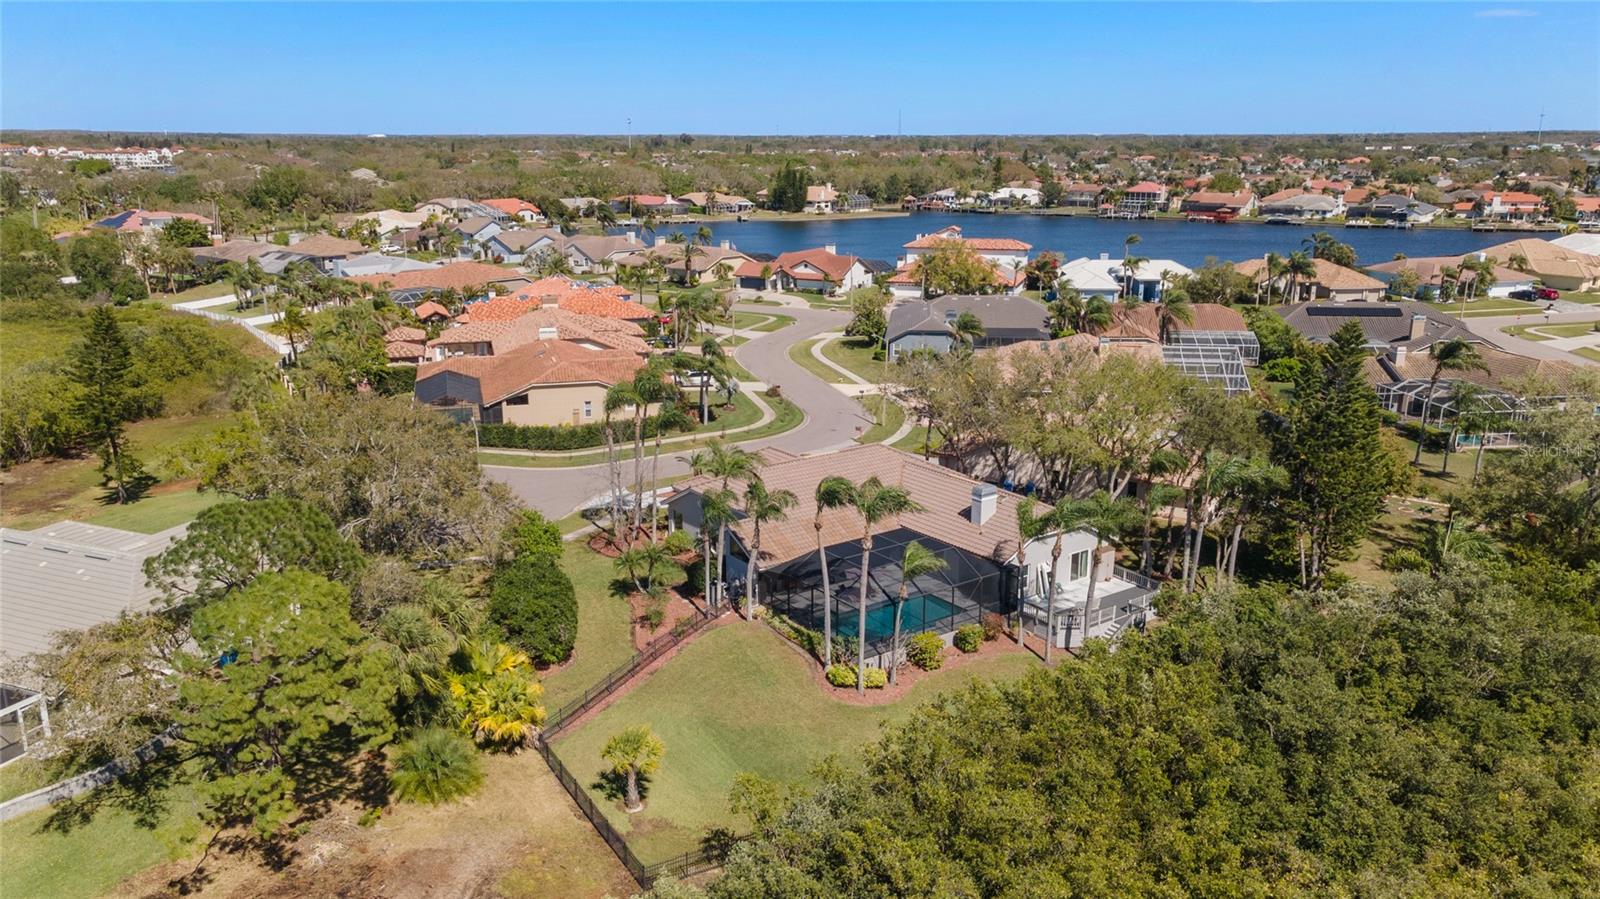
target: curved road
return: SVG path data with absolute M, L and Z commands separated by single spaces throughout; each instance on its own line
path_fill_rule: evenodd
M 739 311 L 788 315 L 797 321 L 777 331 L 761 333 L 735 349 L 734 358 L 761 381 L 781 387 L 782 395 L 803 410 L 807 418 L 799 427 L 776 436 L 740 444 L 750 449 L 774 446 L 797 454 L 844 447 L 874 422 L 856 401 L 796 364 L 788 355 L 789 347 L 818 334 L 841 329 L 847 321 L 846 313 L 800 306 L 773 307 L 748 305 L 735 307 Z M 606 465 L 602 464 L 581 467 L 543 468 L 485 465 L 483 469 L 490 478 L 505 484 L 529 506 L 552 518 L 564 517 L 586 501 L 608 491 Z M 686 472 L 685 453 L 664 448 L 658 474 L 666 477 Z M 624 460 L 624 477 L 631 482 L 632 460 Z

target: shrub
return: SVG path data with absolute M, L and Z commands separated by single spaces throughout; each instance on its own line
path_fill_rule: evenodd
M 969 624 L 958 627 L 954 639 L 954 646 L 963 653 L 977 652 L 985 638 L 985 628 L 979 624 Z
M 507 529 L 506 538 L 513 555 L 519 558 L 540 555 L 547 555 L 553 558 L 561 556 L 563 549 L 561 530 L 536 510 L 524 510 Z
M 505 424 L 479 424 L 479 444 L 485 448 L 507 448 L 550 451 L 586 449 L 605 446 L 605 425 L 602 421 L 588 424 L 544 426 Z M 619 444 L 629 444 L 633 438 L 633 422 L 619 420 L 611 424 Z M 652 417 L 645 420 L 642 433 L 646 438 L 653 437 L 657 430 L 657 418 Z
M 484 780 L 476 750 L 466 737 L 442 728 L 432 727 L 419 732 L 400 747 L 391 776 L 391 785 L 397 797 L 408 802 L 437 804 L 475 792 Z
M 922 670 L 931 671 L 941 667 L 945 645 L 939 635 L 926 631 L 910 639 L 906 652 L 908 660 Z
M 694 537 L 685 530 L 677 530 L 669 533 L 664 541 L 664 545 L 668 552 L 676 556 L 695 549 Z
M 651 632 L 659 629 L 663 624 L 665 617 L 665 600 L 661 597 L 651 597 L 643 617 L 643 621 Z
M 764 394 L 767 397 L 776 399 L 782 397 L 782 393 L 780 385 L 773 385 L 768 387 Z
M 825 673 L 826 678 L 830 684 L 836 687 L 854 687 L 856 682 L 855 666 L 841 663 L 837 663 L 828 667 Z
M 865 688 L 870 689 L 882 689 L 886 687 L 888 683 L 888 673 L 885 669 L 876 667 L 868 667 L 865 673 Z
M 1388 571 L 1398 572 L 1405 571 L 1418 571 L 1425 570 L 1429 567 L 1427 562 L 1417 550 L 1405 547 L 1389 550 L 1384 554 L 1380 562 L 1380 567 Z
M 1260 369 L 1262 373 L 1269 381 L 1278 382 L 1292 382 L 1300 371 L 1302 364 L 1298 358 L 1292 357 L 1284 357 L 1271 360 L 1263 364 Z
M 1006 630 L 1006 622 L 1003 615 L 991 612 L 983 615 L 981 621 L 985 641 L 997 640 Z
M 578 622 L 575 592 L 571 582 L 552 556 L 541 554 L 519 558 L 497 570 L 491 581 L 488 615 L 490 623 L 502 631 L 508 643 L 525 652 L 537 664 L 555 664 L 570 657 L 574 644 Z

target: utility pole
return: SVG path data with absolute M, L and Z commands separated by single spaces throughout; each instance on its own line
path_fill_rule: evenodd
M 627 126 L 626 137 L 627 145 L 627 150 L 631 155 L 631 117 L 626 118 Z
M 1538 136 L 1536 140 L 1536 145 L 1542 145 L 1542 140 L 1543 122 L 1546 116 L 1545 112 L 1542 108 L 1539 115 Z

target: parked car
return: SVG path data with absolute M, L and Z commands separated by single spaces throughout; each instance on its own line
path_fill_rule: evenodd
M 1533 290 L 1537 299 L 1542 300 L 1556 300 L 1560 299 L 1560 294 L 1557 290 L 1546 287 L 1535 287 Z
M 1509 298 L 1518 300 L 1531 301 L 1536 299 L 1536 295 L 1534 289 L 1530 288 L 1520 289 L 1512 291 L 1508 294 Z

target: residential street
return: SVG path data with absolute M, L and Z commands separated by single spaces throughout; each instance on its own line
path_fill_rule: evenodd
M 1584 311 L 1552 314 L 1547 318 L 1541 314 L 1469 318 L 1464 320 L 1469 329 L 1507 351 L 1535 358 L 1564 361 L 1582 365 L 1596 365 L 1592 361 L 1557 348 L 1547 341 L 1534 341 L 1504 333 L 1501 328 L 1519 325 L 1566 324 L 1600 321 L 1600 308 L 1590 307 Z
M 765 384 L 778 386 L 784 396 L 805 411 L 806 421 L 797 428 L 777 436 L 740 445 L 750 449 L 775 446 L 798 454 L 847 446 L 872 423 L 859 404 L 792 361 L 788 355 L 789 346 L 822 333 L 841 329 L 848 320 L 847 313 L 813 309 L 803 304 L 786 304 L 781 312 L 796 319 L 795 323 L 779 330 L 760 334 L 734 350 L 735 359 Z M 491 478 L 506 484 L 527 504 L 552 518 L 564 517 L 585 502 L 608 491 L 606 468 L 603 464 L 568 468 L 532 468 L 484 465 L 484 470 Z M 687 472 L 686 451 L 662 457 L 657 474 L 666 477 Z M 737 311 L 771 314 L 775 307 L 760 305 L 739 305 Z M 630 459 L 624 463 L 625 476 L 631 476 L 632 466 Z

